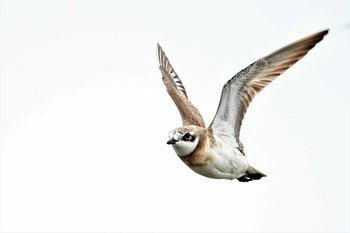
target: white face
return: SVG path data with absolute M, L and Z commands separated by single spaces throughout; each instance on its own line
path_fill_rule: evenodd
M 197 147 L 199 138 L 193 133 L 195 132 L 181 132 L 178 130 L 174 130 L 169 133 L 169 139 L 168 144 L 171 144 L 173 148 L 178 156 L 187 156 L 194 152 Z

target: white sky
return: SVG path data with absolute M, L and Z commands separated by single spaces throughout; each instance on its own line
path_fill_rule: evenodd
M 1 202 L 1 230 L 21 232 L 75 232 L 150 231 L 309 232 L 349 231 L 349 170 L 350 28 L 349 1 L 265 1 L 0 1 L 1 19 Z M 305 57 L 257 96 L 251 105 L 243 123 L 241 138 L 246 148 L 246 153 L 251 164 L 269 176 L 263 180 L 247 183 L 224 180 L 214 180 L 197 175 L 184 165 L 166 143 L 168 132 L 181 124 L 180 116 L 164 88 L 156 59 L 156 42 L 160 43 L 185 85 L 190 98 L 209 125 L 216 111 L 223 84 L 237 72 L 255 60 L 289 43 L 325 28 L 331 28 L 330 34 Z

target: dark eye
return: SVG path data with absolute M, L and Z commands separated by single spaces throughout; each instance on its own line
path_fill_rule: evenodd
M 196 138 L 189 133 L 187 133 L 181 138 L 185 141 L 192 141 Z

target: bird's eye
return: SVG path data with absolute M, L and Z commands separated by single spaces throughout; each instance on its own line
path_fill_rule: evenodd
M 186 133 L 182 138 L 184 141 L 193 141 L 194 139 L 194 135 L 193 137 L 190 133 Z

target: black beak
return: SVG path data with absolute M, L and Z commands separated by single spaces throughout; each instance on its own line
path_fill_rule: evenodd
M 177 142 L 179 142 L 173 138 L 171 138 L 171 139 L 167 141 L 167 142 L 168 145 L 172 145 L 176 143 Z

